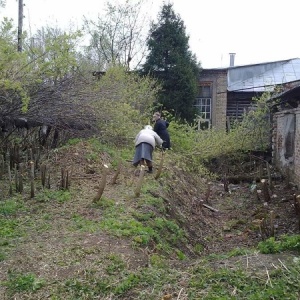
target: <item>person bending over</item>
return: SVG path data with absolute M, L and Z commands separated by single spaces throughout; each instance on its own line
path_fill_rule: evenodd
M 155 146 L 162 146 L 163 142 L 163 141 L 156 132 L 153 131 L 152 126 L 148 125 L 146 125 L 137 135 L 135 139 L 135 153 L 133 161 L 133 165 L 136 167 L 140 164 L 148 167 L 148 173 L 153 173 L 153 168 L 152 161 L 153 151 L 155 148 Z

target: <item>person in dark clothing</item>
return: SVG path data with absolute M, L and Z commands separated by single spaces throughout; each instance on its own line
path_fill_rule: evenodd
M 161 119 L 161 115 L 159 112 L 155 112 L 153 115 L 153 121 L 155 122 L 153 130 L 158 134 L 163 141 L 162 147 L 165 151 L 165 149 L 169 149 L 171 148 L 170 137 L 169 133 L 167 129 L 169 125 L 169 123 L 165 120 Z

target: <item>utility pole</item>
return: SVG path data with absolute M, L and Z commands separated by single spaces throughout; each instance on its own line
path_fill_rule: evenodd
M 18 52 L 22 52 L 22 46 L 23 42 L 22 38 L 23 24 L 23 0 L 17 0 L 19 1 L 18 12 Z

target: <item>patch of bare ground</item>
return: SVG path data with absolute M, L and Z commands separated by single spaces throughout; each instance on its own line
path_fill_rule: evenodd
M 229 184 L 229 191 L 225 193 L 223 184 L 217 181 L 207 182 L 206 180 L 196 179 L 180 170 L 175 168 L 173 171 L 173 179 L 168 183 L 170 186 L 167 197 L 169 212 L 172 217 L 177 218 L 183 227 L 189 232 L 190 242 L 193 244 L 200 243 L 205 246 L 205 254 L 225 252 L 237 248 L 247 248 L 256 246 L 258 242 L 265 238 L 269 237 L 271 232 L 270 215 L 273 214 L 274 218 L 274 235 L 279 235 L 298 232 L 298 217 L 295 212 L 293 196 L 295 193 L 295 189 L 286 189 L 283 183 L 278 182 L 270 192 L 271 197 L 271 201 L 267 202 L 261 196 L 258 200 L 257 195 L 251 192 L 251 184 L 247 183 L 233 184 Z M 259 222 L 264 219 L 265 221 L 265 228 L 260 228 Z

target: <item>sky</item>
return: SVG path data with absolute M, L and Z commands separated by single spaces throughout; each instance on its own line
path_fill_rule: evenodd
M 230 53 L 235 53 L 234 64 L 237 66 L 296 58 L 300 58 L 299 19 L 298 0 L 275 1 L 271 0 L 166 0 L 172 2 L 175 13 L 179 15 L 186 27 L 186 32 L 189 37 L 189 43 L 190 49 L 197 58 L 203 68 L 211 68 L 228 67 L 230 62 Z M 106 0 L 23 0 L 24 6 L 24 14 L 23 29 L 33 34 L 36 29 L 48 25 L 64 28 L 79 28 L 82 23 L 83 16 L 91 20 L 96 20 L 98 15 L 103 15 Z M 6 0 L 6 9 L 0 8 L 0 19 L 6 16 L 13 19 L 17 27 L 18 13 L 18 0 Z M 147 0 L 144 8 L 145 12 L 155 22 L 164 0 Z M 126 0 L 113 0 L 121 2 Z

